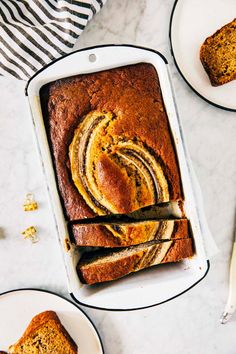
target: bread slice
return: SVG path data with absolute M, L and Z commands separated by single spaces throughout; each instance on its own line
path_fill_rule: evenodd
M 236 79 L 236 17 L 233 21 L 227 24 L 211 36 L 206 39 L 202 45 L 200 51 L 200 59 L 210 79 L 212 86 L 219 86 Z
M 61 323 L 57 315 L 54 311 L 45 311 L 35 316 L 31 321 L 29 325 L 21 338 L 13 345 L 9 347 L 9 353 L 18 354 L 77 354 L 77 346 L 66 330 Z
M 105 252 L 107 251 L 88 252 L 83 255 L 77 266 L 77 270 L 79 277 L 83 283 L 92 284 L 109 281 L 120 278 L 136 271 L 162 263 L 176 262 L 193 255 L 193 243 L 191 238 L 185 238 L 187 239 L 174 240 L 158 243 L 157 241 L 153 241 L 143 244 L 126 248 L 120 250 Z
M 108 247 L 123 247 L 147 242 L 152 240 L 156 240 L 178 238 L 186 238 L 189 236 L 188 223 L 187 219 L 177 219 L 175 220 L 147 221 L 128 223 L 96 224 L 77 224 L 72 226 L 76 245 L 79 246 Z

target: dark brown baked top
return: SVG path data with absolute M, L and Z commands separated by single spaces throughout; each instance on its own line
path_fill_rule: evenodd
M 44 87 L 41 91 L 41 99 L 44 117 L 47 126 L 53 154 L 59 188 L 67 216 L 71 220 L 115 213 L 127 213 L 145 206 L 171 200 L 177 200 L 182 198 L 181 184 L 177 160 L 161 93 L 158 76 L 154 67 L 150 64 L 141 63 L 91 74 L 80 75 L 56 81 Z

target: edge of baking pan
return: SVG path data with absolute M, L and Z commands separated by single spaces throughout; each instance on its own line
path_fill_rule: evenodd
M 179 0 L 175 0 L 171 13 L 169 25 L 169 34 L 170 48 L 171 54 L 173 58 L 175 65 L 179 73 L 187 85 L 191 88 L 194 93 L 206 102 L 212 105 L 217 108 L 232 112 L 236 112 L 236 109 L 226 107 L 215 103 L 209 100 L 198 92 L 188 81 L 185 77 L 180 68 L 178 65 L 174 52 L 173 48 L 172 39 L 172 29 L 173 19 L 177 4 L 178 4 Z
M 93 322 L 89 316 L 85 311 L 74 302 L 67 298 L 55 292 L 49 290 L 37 288 L 29 288 L 25 287 L 27 288 L 19 288 L 6 291 L 0 293 L 0 297 L 4 295 L 10 294 L 14 292 L 27 291 L 37 291 L 54 295 L 68 302 L 73 305 L 81 311 L 85 316 L 91 324 L 95 331 L 97 335 L 101 345 L 102 353 L 105 354 L 104 345 L 100 334 L 98 330 Z
M 204 256 L 204 262 L 206 262 L 204 268 L 205 273 L 199 278 L 194 280 L 196 282 L 191 283 L 182 291 L 164 300 L 150 305 L 133 307 L 129 306 L 127 309 L 126 307 L 118 308 L 112 307 L 112 308 L 89 304 L 85 302 L 79 301 L 72 290 L 71 283 L 72 281 L 68 273 L 68 262 L 67 260 L 70 255 L 66 254 L 62 242 L 62 237 L 58 237 L 59 241 L 61 244 L 61 251 L 63 252 L 63 256 L 65 264 L 65 268 L 67 275 L 68 285 L 68 289 L 71 296 L 78 304 L 95 309 L 99 309 L 113 311 L 126 311 L 142 309 L 155 306 L 171 300 L 180 295 L 184 293 L 193 287 L 203 279 L 208 273 L 210 264 L 208 259 Z M 185 171 L 187 168 L 189 182 L 191 186 L 191 191 L 193 188 L 192 177 L 191 179 L 190 170 L 189 161 L 187 160 L 185 143 L 184 138 L 182 135 L 182 129 L 179 121 L 178 112 L 175 104 L 175 108 L 174 112 L 176 116 L 178 127 L 179 132 L 182 144 L 181 147 L 183 151 L 183 155 L 182 159 L 185 159 Z M 127 47 L 139 49 L 146 51 L 152 52 L 160 57 L 163 61 L 163 65 L 168 63 L 166 59 L 158 52 L 154 50 L 142 47 L 131 45 L 111 45 L 103 45 L 86 48 L 71 53 L 67 56 L 75 54 L 77 52 L 89 51 L 90 49 L 94 49 L 108 47 Z M 38 145 L 38 150 L 40 155 L 45 177 L 46 177 L 46 173 L 43 159 L 39 141 L 37 135 L 35 121 L 31 113 L 32 118 L 32 122 L 34 126 L 36 140 Z M 58 233 L 59 231 L 57 220 L 54 208 L 54 204 L 51 197 L 51 193 L 50 189 L 48 185 L 48 179 L 46 178 L 48 192 L 55 222 Z M 57 61 L 64 59 L 64 58 L 60 58 L 39 71 L 29 80 L 26 86 L 26 96 L 28 96 L 28 90 L 30 82 L 34 78 L 40 73 L 53 64 Z M 193 197 L 195 210 L 197 208 L 196 197 Z M 201 236 L 202 247 L 204 248 L 203 240 Z M 199 225 L 201 232 L 202 236 L 202 230 L 201 225 Z M 174 102 L 173 91 L 172 93 L 172 98 Z M 171 81 L 169 77 L 169 83 L 171 86 Z M 65 224 L 65 221 L 61 220 L 61 222 Z M 53 176 L 54 180 L 55 180 L 55 175 Z M 57 195 L 59 199 L 59 196 L 57 191 Z M 195 214 L 198 215 L 197 210 Z M 193 195 L 193 190 L 191 194 Z M 198 219 L 200 223 L 199 217 Z M 72 262 L 70 259 L 70 263 Z M 51 161 L 51 154 L 50 159 Z
M 59 61 L 75 53 L 86 51 L 92 49 L 102 48 L 107 47 L 130 47 L 147 50 L 154 53 L 159 55 L 163 60 L 166 63 L 164 64 L 168 64 L 168 62 L 164 55 L 158 51 L 146 47 L 128 44 L 106 44 L 102 45 L 98 45 L 84 48 L 80 49 L 77 50 L 67 54 L 52 61 L 48 64 L 36 72 L 27 82 L 25 89 L 25 95 L 28 96 L 28 88 L 31 81 L 39 74 L 50 66 Z
M 122 308 L 123 309 L 116 308 L 118 309 L 110 308 L 105 308 L 91 305 L 85 304 L 81 302 L 75 297 L 73 293 L 70 293 L 71 298 L 77 303 L 80 305 L 85 306 L 89 308 L 94 309 L 106 311 L 119 312 L 128 312 L 146 309 L 154 307 L 165 303 L 175 299 L 187 292 L 193 288 L 204 279 L 207 275 L 210 269 L 210 261 L 208 260 L 206 260 L 207 264 L 207 269 L 205 273 L 202 278 L 201 278 L 193 284 L 191 286 L 180 293 L 161 302 L 155 303 L 147 306 L 131 308 L 126 308 L 128 309 Z

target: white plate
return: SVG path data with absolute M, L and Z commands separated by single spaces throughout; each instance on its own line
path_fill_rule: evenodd
M 55 61 L 36 74 L 28 83 L 26 90 L 29 102 L 34 132 L 38 146 L 40 159 L 43 169 L 53 213 L 58 231 L 57 235 L 62 248 L 68 283 L 68 290 L 75 301 L 86 306 L 110 310 L 133 310 L 152 306 L 162 303 L 182 294 L 200 281 L 207 273 L 209 266 L 205 252 L 204 242 L 207 237 L 206 232 L 205 221 L 200 212 L 201 207 L 197 197 L 191 172 L 191 166 L 184 140 L 181 126 L 175 106 L 168 69 L 168 64 L 165 58 L 159 53 L 149 49 L 127 45 L 107 45 L 80 50 Z M 185 209 L 186 215 L 190 221 L 195 245 L 195 257 L 176 264 L 154 267 L 136 273 L 116 281 L 89 287 L 81 283 L 76 272 L 76 267 L 79 252 L 72 247 L 67 253 L 63 246 L 65 237 L 68 237 L 68 229 L 58 192 L 53 166 L 42 114 L 39 95 L 41 87 L 47 83 L 60 78 L 79 74 L 95 72 L 146 61 L 154 66 L 158 74 L 164 102 L 178 157 L 185 200 Z M 96 60 L 90 61 L 91 57 Z
M 87 316 L 73 303 L 55 294 L 39 290 L 23 289 L 5 293 L 0 296 L 0 350 L 5 350 L 6 352 L 10 344 L 14 344 L 22 335 L 32 318 L 39 313 L 48 310 L 52 310 L 56 312 L 62 323 L 65 327 L 78 346 L 79 350 L 79 354 L 104 354 L 101 341 L 95 327 Z
M 199 54 L 200 48 L 205 39 L 214 33 L 223 26 L 233 20 L 236 16 L 236 0 L 177 0 L 174 5 L 170 25 L 170 38 L 173 55 L 177 66 L 183 77 L 195 92 L 210 103 L 222 108 L 236 111 L 236 80 L 219 87 L 215 87 L 211 86 L 208 76 L 203 67 L 199 58 Z

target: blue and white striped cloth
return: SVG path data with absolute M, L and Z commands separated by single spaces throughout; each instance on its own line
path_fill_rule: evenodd
M 13 76 L 19 79 L 27 80 L 37 71 L 51 61 L 71 51 L 76 41 L 89 21 L 102 7 L 106 0 L 81 0 L 83 1 L 70 0 L 0 0 L 0 75 L 9 76 Z

